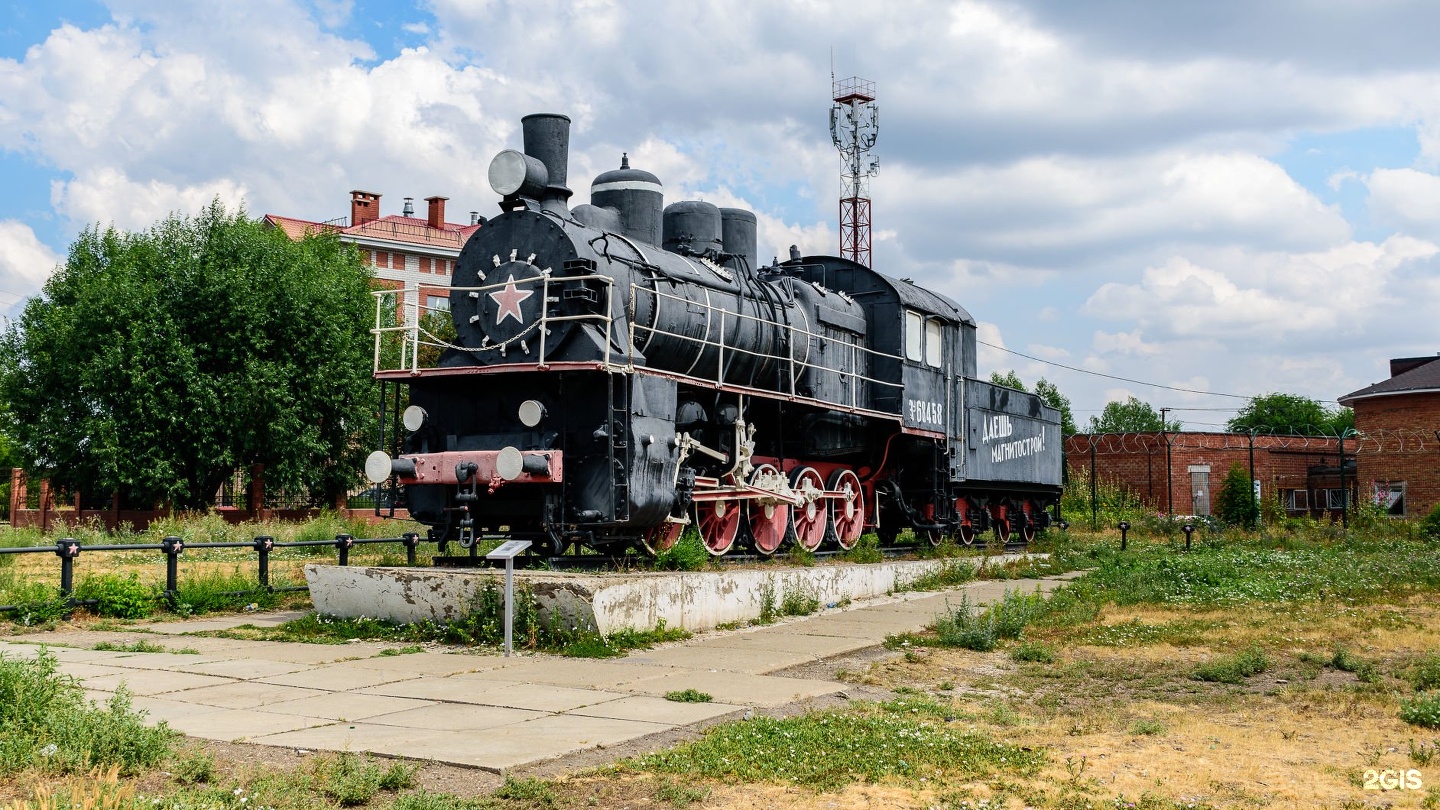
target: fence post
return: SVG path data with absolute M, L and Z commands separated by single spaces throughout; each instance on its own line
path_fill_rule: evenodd
M 178 591 L 178 560 L 184 549 L 184 542 L 182 538 L 174 536 L 168 536 L 162 539 L 161 548 L 166 557 L 166 596 L 173 599 Z
M 80 553 L 82 547 L 74 538 L 63 538 L 57 541 L 55 553 L 61 560 L 61 583 L 60 588 L 63 596 L 70 597 L 73 592 L 73 581 L 74 561 Z
M 347 534 L 338 534 L 335 539 L 335 545 L 338 551 L 338 564 L 343 567 L 348 565 L 349 550 L 354 545 L 354 536 Z
M 407 565 L 414 566 L 417 564 L 417 548 L 420 542 L 418 533 L 412 532 L 408 532 L 402 535 L 402 542 L 406 549 L 407 557 Z
M 261 588 L 270 589 L 269 572 L 269 555 L 274 546 L 274 539 L 270 536 L 257 536 L 253 542 L 253 547 L 258 555 L 258 578 Z
M 1122 551 L 1126 550 L 1128 541 L 1128 532 L 1131 527 L 1128 521 L 1123 520 L 1118 523 L 1118 527 L 1122 534 L 1121 547 L 1120 547 Z

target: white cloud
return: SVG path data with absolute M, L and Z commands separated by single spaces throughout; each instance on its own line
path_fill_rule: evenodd
M 58 264 L 62 264 L 65 258 L 41 242 L 29 226 L 14 220 L 0 220 L 0 306 L 9 307 L 23 298 L 36 294 Z

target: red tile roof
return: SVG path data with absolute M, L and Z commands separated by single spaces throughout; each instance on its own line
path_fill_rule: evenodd
M 481 225 L 463 225 L 456 223 L 445 223 L 442 228 L 431 228 L 426 220 L 412 217 L 391 215 L 357 225 L 345 227 L 274 215 L 265 215 L 265 223 L 281 228 L 292 239 L 298 239 L 309 233 L 322 232 L 337 232 L 342 235 L 362 239 L 375 239 L 434 247 L 459 249 L 464 243 Z

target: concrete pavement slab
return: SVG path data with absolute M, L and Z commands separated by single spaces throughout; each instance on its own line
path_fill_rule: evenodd
M 570 714 L 548 716 L 495 730 L 501 732 L 512 730 L 519 734 L 531 734 L 555 741 L 562 741 L 585 747 L 607 746 L 669 730 L 674 726 L 666 724 Z
M 320 690 L 278 685 L 253 681 L 231 681 L 227 683 L 190 689 L 167 696 L 171 700 L 234 709 L 255 708 L 328 693 Z
M 547 712 L 491 706 L 454 704 L 429 704 L 418 708 L 413 708 L 368 718 L 367 723 L 435 730 L 460 731 L 479 731 L 549 716 Z
M 693 688 L 711 695 L 716 702 L 745 706 L 766 707 L 780 706 L 795 701 L 843 691 L 848 688 L 845 684 L 835 682 L 727 672 L 706 672 L 678 669 L 673 674 L 637 682 L 628 686 L 628 691 L 662 697 L 669 692 Z
M 169 721 L 171 726 L 190 736 L 221 741 L 237 741 L 265 735 L 329 724 L 332 720 L 241 709 L 221 709 L 199 714 L 181 716 Z
M 258 627 L 274 627 L 289 621 L 309 615 L 312 611 L 279 611 L 275 612 L 239 614 L 231 616 L 195 619 L 140 625 L 139 628 L 150 632 L 170 635 L 225 630 L 248 625 Z
M 80 679 L 91 678 L 107 675 L 123 674 L 130 671 L 120 667 L 80 662 L 58 662 L 58 670 L 63 673 Z
M 162 721 L 169 723 L 179 718 L 211 713 L 216 711 L 216 707 L 204 704 L 179 702 L 166 698 L 157 698 L 138 696 L 132 699 L 132 708 L 146 713 L 148 724 L 154 725 Z
M 235 683 L 230 679 L 205 675 L 157 670 L 131 670 L 123 673 L 83 679 L 83 684 L 88 688 L 114 691 L 123 683 L 135 695 L 156 695 L 193 689 Z
M 405 729 L 397 727 L 356 722 L 352 723 L 335 723 L 250 738 L 250 742 L 299 748 L 344 751 L 398 754 L 394 747 L 405 741 L 427 736 L 434 733 L 421 729 Z
M 488 671 L 506 667 L 509 661 L 515 660 L 493 655 L 476 655 L 460 653 L 416 653 L 410 654 L 371 657 L 351 662 L 354 666 L 383 671 L 394 671 L 406 673 L 411 676 L 419 674 L 444 676 L 469 672 Z
M 492 690 L 506 686 L 517 685 L 512 682 L 497 680 L 482 681 L 474 680 L 460 680 L 448 677 L 426 676 L 410 680 L 390 683 L 358 690 L 352 694 L 365 694 L 408 698 L 441 702 L 483 704 L 488 703 L 487 695 Z
M 589 706 L 623 697 L 621 693 L 530 683 L 513 683 L 502 687 L 486 689 L 483 694 L 467 702 L 493 706 L 549 712 L 563 712 L 584 706 Z
M 207 656 L 165 652 L 167 653 L 119 653 L 108 665 L 133 669 L 164 670 L 182 670 L 194 665 L 223 660 Z
M 265 705 L 267 711 L 286 713 L 348 721 L 364 720 L 374 716 L 440 704 L 414 699 L 364 694 L 352 692 L 327 692 L 322 694 Z
M 629 659 L 617 660 L 574 659 L 547 656 L 539 659 L 528 659 L 500 670 L 496 675 L 515 682 L 527 682 L 594 689 L 623 691 L 624 685 L 634 681 L 665 674 L 669 667 L 631 663 Z
M 734 634 L 703 640 L 706 645 L 713 648 L 730 648 L 739 650 L 756 649 L 802 653 L 814 658 L 826 658 L 874 645 L 872 640 L 808 633 L 804 623 L 770 630 Z
M 745 707 L 714 702 L 696 703 L 673 701 L 658 697 L 642 695 L 633 695 L 616 700 L 568 711 L 565 716 L 579 715 L 655 723 L 672 726 L 683 726 L 743 711 Z
M 402 671 L 374 669 L 357 666 L 358 662 L 342 662 L 265 678 L 266 682 L 272 684 L 338 691 L 348 691 L 403 680 L 413 676 Z
M 312 668 L 313 664 L 273 661 L 262 658 L 247 657 L 234 659 L 210 660 L 195 664 L 182 664 L 175 667 L 177 671 L 214 675 L 243 680 L 255 680 L 292 673 Z
M 296 642 L 270 642 L 264 649 L 264 657 L 269 660 L 320 665 L 355 659 L 368 659 L 387 648 L 385 645 L 363 642 L 340 644 L 311 644 Z
M 527 732 L 518 731 L 516 726 L 506 726 L 489 730 L 483 735 L 470 732 L 432 731 L 418 737 L 408 737 L 378 744 L 377 752 L 416 759 L 431 759 L 446 763 L 476 768 L 502 775 L 515 767 L 553 759 L 586 748 L 584 746 Z
M 704 670 L 720 670 L 732 672 L 759 674 L 786 668 L 813 660 L 813 656 L 803 653 L 757 648 L 740 648 L 702 641 L 685 645 L 633 655 L 627 658 L 629 662 Z

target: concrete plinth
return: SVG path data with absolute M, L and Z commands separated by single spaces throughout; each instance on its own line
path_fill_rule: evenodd
M 567 623 L 593 628 L 606 634 L 625 629 L 648 630 L 663 621 L 666 626 L 695 632 L 758 618 L 767 599 L 778 609 L 788 595 L 811 597 L 823 606 L 889 594 L 948 564 L 980 564 L 980 557 L 955 560 L 925 560 L 787 568 L 738 569 L 713 572 L 654 572 L 611 574 L 516 571 L 517 581 L 527 584 L 536 597 L 544 620 L 559 616 Z M 503 574 L 496 571 L 390 567 L 346 567 L 310 564 L 305 569 L 312 601 L 318 613 L 346 618 L 369 617 L 404 623 L 423 621 L 451 622 L 470 614 L 487 582 L 502 588 Z M 1016 558 L 1015 554 L 989 558 L 993 564 Z

